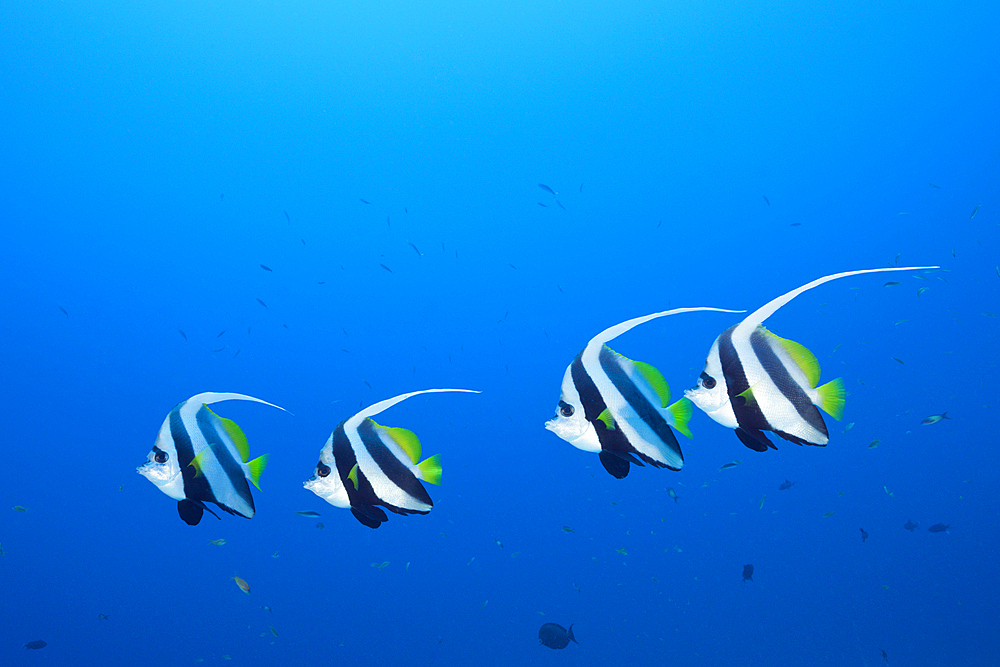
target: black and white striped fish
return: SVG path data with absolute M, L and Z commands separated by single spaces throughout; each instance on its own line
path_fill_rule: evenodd
M 660 372 L 651 365 L 629 359 L 608 348 L 606 343 L 644 322 L 669 315 L 693 311 L 744 312 L 705 307 L 675 309 L 628 320 L 605 330 L 590 340 L 565 371 L 555 417 L 545 423 L 546 428 L 579 449 L 599 453 L 600 460 L 610 474 L 620 479 L 628 475 L 631 463 L 678 470 L 683 466 L 683 456 L 671 425 L 691 438 L 687 424 L 691 411 L 691 403 L 684 398 L 669 406 L 670 389 Z
M 372 405 L 339 424 L 323 448 L 313 476 L 304 482 L 304 486 L 334 506 L 350 509 L 359 522 L 371 528 L 378 528 L 388 517 L 379 505 L 397 514 L 426 514 L 433 508 L 433 502 L 420 480 L 440 485 L 441 475 L 440 455 L 420 461 L 421 445 L 416 435 L 408 429 L 382 426 L 370 418 L 406 399 L 420 394 L 448 392 L 480 393 L 472 390 L 456 389 L 428 389 L 404 394 Z
M 283 409 L 265 401 L 244 394 L 208 392 L 196 395 L 182 402 L 172 409 L 163 423 L 146 463 L 137 468 L 137 472 L 147 478 L 166 494 L 178 501 L 178 513 L 188 525 L 198 525 L 206 509 L 218 518 L 204 503 L 212 502 L 228 513 L 251 519 L 256 512 L 247 479 L 259 488 L 259 478 L 268 461 L 268 454 L 250 460 L 246 436 L 234 421 L 217 416 L 207 405 L 233 399 L 252 401 Z
M 762 323 L 781 307 L 803 292 L 835 279 L 869 273 L 931 269 L 939 267 L 893 267 L 845 272 L 820 278 L 776 298 L 721 334 L 712 345 L 704 369 L 696 386 L 685 391 L 685 396 L 717 422 L 736 431 L 736 436 L 749 448 L 759 452 L 775 447 L 763 432 L 770 431 L 787 440 L 802 445 L 826 446 L 829 439 L 828 430 L 817 406 L 838 420 L 842 418 L 845 395 L 843 383 L 839 378 L 818 387 L 820 368 L 815 356 L 801 344 L 780 337 L 767 330 Z

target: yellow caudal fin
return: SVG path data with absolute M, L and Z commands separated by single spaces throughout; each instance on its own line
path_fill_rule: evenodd
M 440 455 L 434 455 L 418 464 L 418 469 L 420 473 L 419 477 L 425 481 L 436 485 L 440 485 L 442 476 L 442 470 L 441 466 Z
M 846 392 L 842 378 L 838 378 L 816 388 L 819 395 L 819 407 L 837 420 L 842 420 L 845 403 Z
M 261 474 L 266 467 L 269 459 L 269 454 L 264 454 L 248 462 L 247 464 L 250 474 L 250 479 L 260 491 L 259 481 Z
M 682 398 L 667 408 L 672 418 L 673 426 L 684 435 L 689 438 L 692 438 L 692 434 L 689 428 L 688 423 L 691 417 L 693 410 L 693 404 L 688 398 Z

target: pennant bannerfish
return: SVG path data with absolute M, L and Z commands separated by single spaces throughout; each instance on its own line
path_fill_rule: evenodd
M 259 488 L 259 478 L 267 463 L 268 455 L 260 456 L 251 461 L 246 436 L 234 421 L 217 416 L 207 405 L 226 400 L 247 400 L 283 409 L 265 401 L 244 394 L 208 392 L 196 395 L 174 407 L 164 421 L 146 463 L 137 468 L 137 472 L 146 477 L 167 495 L 178 501 L 178 513 L 188 525 L 198 525 L 206 508 L 219 519 L 204 503 L 213 502 L 226 512 L 248 518 L 254 517 L 255 509 L 247 479 Z
M 545 423 L 545 428 L 582 451 L 598 452 L 603 465 L 610 474 L 620 479 L 628 475 L 631 463 L 678 470 L 683 466 L 683 455 L 670 425 L 691 437 L 687 425 L 692 409 L 689 401 L 682 399 L 669 406 L 670 390 L 661 373 L 651 365 L 629 359 L 607 347 L 607 343 L 638 325 L 657 318 L 680 313 L 700 311 L 745 312 L 706 307 L 674 309 L 628 320 L 605 330 L 590 340 L 565 371 L 555 417 Z
M 420 481 L 439 484 L 441 477 L 440 455 L 436 455 L 420 462 L 421 446 L 416 434 L 406 429 L 382 426 L 370 418 L 406 399 L 420 394 L 449 392 L 480 393 L 476 391 L 461 389 L 430 389 L 405 394 L 376 403 L 337 425 L 321 452 L 313 476 L 304 482 L 305 487 L 334 506 L 350 509 L 359 522 L 371 528 L 378 527 L 389 518 L 378 505 L 398 514 L 426 514 L 433 508 L 433 502 Z
M 801 344 L 777 336 L 762 326 L 763 322 L 781 307 L 803 292 L 838 278 L 869 273 L 931 269 L 939 267 L 892 267 L 839 273 L 820 278 L 776 298 L 722 333 L 713 343 L 697 385 L 685 391 L 685 396 L 718 423 L 735 430 L 737 437 L 749 448 L 759 452 L 775 447 L 762 432 L 770 431 L 787 440 L 802 445 L 825 446 L 830 438 L 817 406 L 838 420 L 842 418 L 845 393 L 843 381 L 839 378 L 818 387 L 820 368 L 815 356 Z

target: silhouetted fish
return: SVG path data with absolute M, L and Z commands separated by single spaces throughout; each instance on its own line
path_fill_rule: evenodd
M 25 649 L 36 650 L 43 648 L 48 645 L 45 641 L 41 640 L 35 640 L 25 644 L 24 647 Z
M 743 582 L 749 581 L 753 581 L 752 577 L 754 570 L 754 566 L 751 564 L 745 564 L 744 567 L 742 576 L 743 578 Z
M 861 535 L 862 537 L 862 541 L 865 542 L 869 536 L 868 532 L 867 532 L 862 528 L 860 528 Z
M 553 189 L 546 185 L 539 182 L 538 186 L 545 191 L 553 195 L 554 196 L 558 194 L 553 190 Z
M 790 480 L 786 479 L 780 486 L 779 484 L 778 490 L 786 490 L 792 487 L 796 482 L 791 482 Z
M 935 533 L 948 532 L 950 525 L 942 524 L 939 523 L 932 526 L 927 530 L 930 532 Z
M 539 639 L 539 643 L 553 649 L 562 649 L 568 646 L 570 641 L 577 643 L 572 630 L 574 624 L 571 624 L 568 630 L 555 623 L 545 623 L 539 630 L 538 635 Z
M 919 527 L 919 523 L 915 523 L 909 520 L 904 524 L 904 526 L 903 527 L 908 530 L 912 532 L 916 530 L 915 529 Z

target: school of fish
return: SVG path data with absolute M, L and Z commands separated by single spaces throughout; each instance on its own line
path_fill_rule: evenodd
M 870 273 L 931 270 L 934 266 L 856 270 L 824 276 L 773 299 L 721 333 L 711 345 L 697 384 L 672 404 L 669 383 L 655 366 L 623 356 L 607 344 L 639 325 L 668 316 L 692 312 L 742 313 L 747 311 L 707 307 L 678 308 L 634 318 L 608 328 L 593 337 L 566 367 L 554 416 L 544 426 L 577 449 L 598 454 L 604 469 L 615 478 L 626 478 L 632 465 L 681 470 L 685 460 L 674 429 L 691 439 L 689 424 L 695 406 L 724 427 L 731 429 L 745 446 L 759 453 L 776 448 L 766 432 L 800 445 L 826 446 L 831 438 L 820 410 L 840 421 L 845 407 L 845 386 L 840 378 L 819 385 L 820 368 L 815 356 L 804 345 L 775 335 L 762 326 L 765 320 L 800 294 L 833 280 Z M 384 509 L 398 515 L 429 514 L 434 504 L 423 483 L 441 484 L 442 472 L 440 454 L 421 459 L 421 442 L 410 429 L 378 425 L 372 418 L 413 396 L 436 393 L 481 393 L 470 389 L 425 389 L 396 396 L 374 404 L 341 421 L 331 433 L 304 487 L 337 508 L 348 509 L 361 524 L 376 529 L 389 518 Z M 217 415 L 208 405 L 229 400 L 250 401 L 285 410 L 277 405 L 244 394 L 205 392 L 176 404 L 166 417 L 145 462 L 136 470 L 177 503 L 178 514 L 189 525 L 198 525 L 206 510 L 220 518 L 206 503 L 214 504 L 226 513 L 251 519 L 256 510 L 249 482 L 258 488 L 269 455 L 250 459 L 248 440 L 236 422 Z M 547 623 L 539 641 L 560 649 L 573 638 L 572 627 L 563 635 L 549 635 L 559 626 Z M 946 413 L 925 418 L 924 425 L 947 419 Z M 752 581 L 753 565 L 746 565 L 743 579 Z M 243 591 L 249 593 L 247 582 L 233 577 Z M 930 532 L 945 532 L 949 527 L 938 523 Z M 671 487 L 667 493 L 676 503 L 680 499 Z M 787 480 L 778 490 L 788 490 L 794 483 Z M 320 516 L 314 512 L 298 512 L 304 516 Z M 721 469 L 738 466 L 737 460 Z

